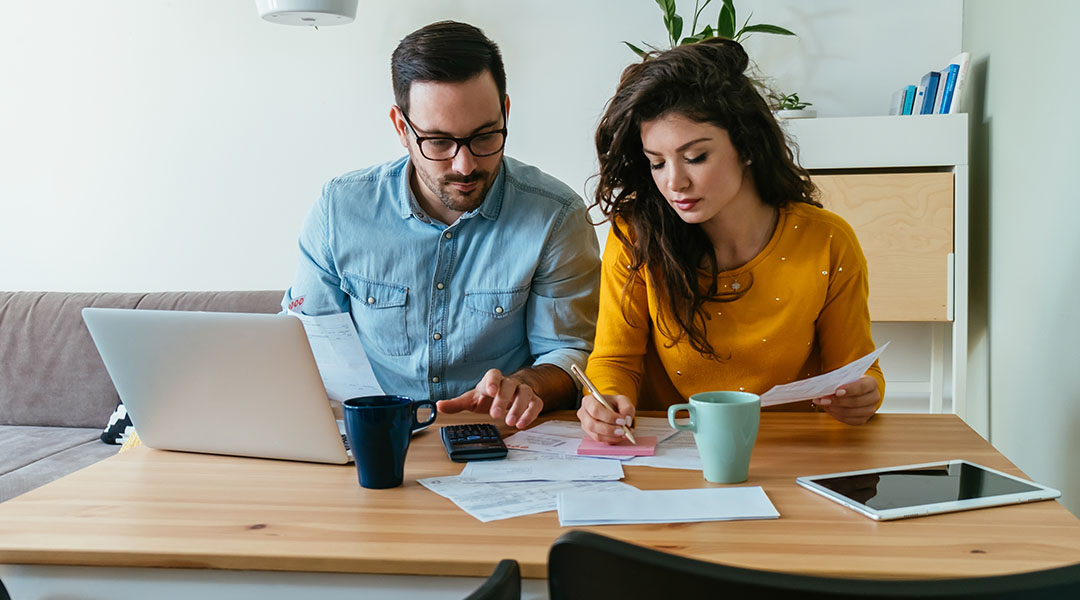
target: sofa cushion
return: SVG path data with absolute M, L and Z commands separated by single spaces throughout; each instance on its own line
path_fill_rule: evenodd
M 1 502 L 106 458 L 116 453 L 119 447 L 102 444 L 98 439 L 100 428 L 23 427 L 15 426 L 0 426 L 0 498 Z
M 133 308 L 145 294 L 32 292 L 0 292 L 0 383 L 0 425 L 80 427 L 103 427 L 119 398 L 81 317 L 81 309 L 87 306 Z
M 281 311 L 281 301 L 285 292 L 279 290 L 273 291 L 227 291 L 205 292 L 159 292 L 146 294 L 137 304 L 137 308 L 144 309 L 233 312 L 260 313 L 276 313 Z

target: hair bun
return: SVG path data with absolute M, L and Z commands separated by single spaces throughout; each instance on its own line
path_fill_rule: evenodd
M 702 51 L 714 56 L 715 63 L 734 74 L 743 74 L 749 66 L 749 57 L 745 50 L 739 42 L 727 38 L 715 37 L 704 40 L 693 45 L 693 47 L 701 48 Z

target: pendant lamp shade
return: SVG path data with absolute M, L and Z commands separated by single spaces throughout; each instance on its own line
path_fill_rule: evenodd
M 354 21 L 357 9 L 358 0 L 256 0 L 256 6 L 261 17 L 269 22 L 297 26 L 326 26 L 346 24 Z

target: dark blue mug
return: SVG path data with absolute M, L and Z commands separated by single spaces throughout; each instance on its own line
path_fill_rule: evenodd
M 405 460 L 413 430 L 430 425 L 436 420 L 436 402 L 429 400 L 414 401 L 404 396 L 385 395 L 353 398 L 343 402 L 345 428 L 362 487 L 376 489 L 392 488 L 402 484 Z M 418 422 L 417 411 L 426 406 L 430 408 L 431 413 L 425 422 Z

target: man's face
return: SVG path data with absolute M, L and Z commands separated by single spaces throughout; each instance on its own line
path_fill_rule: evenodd
M 418 137 L 446 137 L 463 138 L 504 128 L 504 102 L 490 73 L 486 71 L 468 81 L 454 83 L 432 82 L 414 82 L 410 89 L 408 117 Z M 402 143 L 408 150 L 420 184 L 413 191 L 425 198 L 430 206 L 442 205 L 451 212 L 460 214 L 479 207 L 497 176 L 503 151 L 484 157 L 476 157 L 464 144 L 453 159 L 440 161 L 429 160 L 423 156 L 399 109 L 395 106 L 390 113 Z

